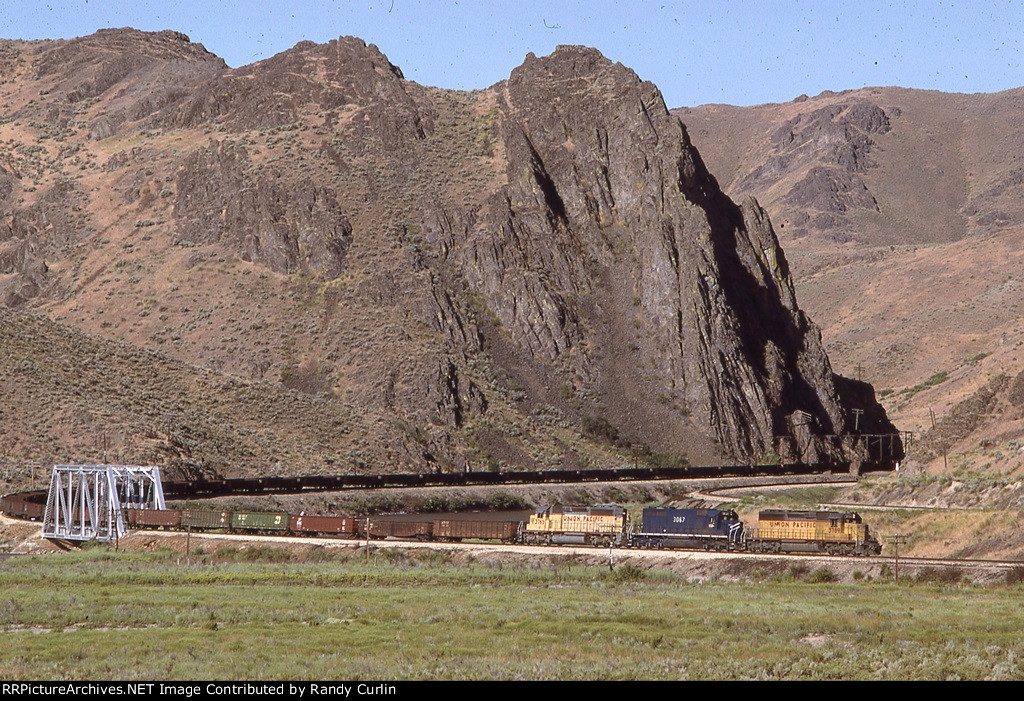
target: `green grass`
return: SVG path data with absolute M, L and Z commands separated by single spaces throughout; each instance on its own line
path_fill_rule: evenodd
M 719 505 L 715 508 L 732 508 L 744 513 L 758 510 L 764 508 L 789 508 L 801 510 L 811 510 L 816 509 L 818 505 L 837 501 L 843 487 L 819 486 L 804 487 L 743 494 L 738 501 Z
M 922 383 L 920 383 L 912 387 L 902 390 L 902 395 L 903 393 L 908 400 L 918 393 L 932 387 L 939 385 L 948 380 L 949 376 L 949 371 L 940 371 L 935 373 Z
M 346 679 L 581 678 L 652 679 L 739 678 L 886 679 L 1022 678 L 1024 653 L 1019 614 L 1024 592 L 1018 585 L 989 588 L 933 584 L 830 583 L 827 576 L 810 577 L 820 583 L 778 581 L 755 584 L 689 583 L 671 572 L 585 567 L 568 560 L 514 564 L 452 564 L 448 558 L 381 550 L 367 562 L 349 552 L 321 552 L 322 563 L 296 563 L 286 551 L 277 551 L 278 562 L 236 562 L 225 550 L 199 556 L 207 564 L 179 566 L 177 552 L 118 553 L 93 548 L 81 553 L 6 561 L 0 566 L 0 679 Z

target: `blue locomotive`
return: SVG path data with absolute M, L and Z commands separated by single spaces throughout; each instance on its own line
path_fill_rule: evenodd
M 633 530 L 632 543 L 634 547 L 659 549 L 672 548 L 716 550 L 726 551 L 743 549 L 743 525 L 735 511 L 711 509 L 683 509 L 668 507 L 652 507 L 643 510 L 640 527 Z

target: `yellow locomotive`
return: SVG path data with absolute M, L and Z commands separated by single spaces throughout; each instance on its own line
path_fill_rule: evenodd
M 554 543 L 571 544 L 582 544 L 600 546 L 623 545 L 627 535 L 627 512 L 623 507 L 615 505 L 582 506 L 563 506 L 557 505 L 544 508 L 531 516 L 522 533 L 523 543 L 545 545 Z
M 881 544 L 871 534 L 868 527 L 857 513 L 850 512 L 772 510 L 764 510 L 759 513 L 757 534 L 747 542 L 747 549 L 756 552 L 822 552 L 830 554 L 875 555 L 881 553 Z

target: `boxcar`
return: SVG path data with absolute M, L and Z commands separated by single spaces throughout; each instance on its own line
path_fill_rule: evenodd
M 186 509 L 181 512 L 181 526 L 187 528 L 194 528 L 199 530 L 212 529 L 226 529 L 230 527 L 231 523 L 231 513 L 224 511 L 212 511 L 204 510 Z
M 433 522 L 433 536 L 438 539 L 447 540 L 477 539 L 488 540 L 500 540 L 504 542 L 517 541 L 523 522 L 519 521 L 499 521 L 448 519 L 438 519 Z
M 856 554 L 860 555 L 879 554 L 882 546 L 871 534 L 868 527 L 856 512 L 765 510 L 759 513 L 757 535 L 748 542 L 748 548 L 757 551 L 792 552 L 823 552 L 833 554 Z
M 640 527 L 632 535 L 632 545 L 643 548 L 698 548 L 720 550 L 738 549 L 742 543 L 743 525 L 735 511 L 710 509 L 681 509 L 669 507 L 655 507 L 643 509 Z
M 174 509 L 126 509 L 127 523 L 130 528 L 163 528 L 168 529 L 177 528 L 181 525 L 182 517 L 182 512 Z
M 234 512 L 231 517 L 231 529 L 236 530 L 285 531 L 289 529 L 289 517 L 287 513 L 271 512 Z
M 355 535 L 355 520 L 349 516 L 319 516 L 289 515 L 289 528 L 292 532 L 299 533 L 342 535 Z
M 615 505 L 603 505 L 586 507 L 557 505 L 544 508 L 532 515 L 522 531 L 523 542 L 530 544 L 549 544 L 553 543 L 574 544 L 584 544 L 598 546 L 622 545 L 625 541 L 625 534 L 627 513 L 623 507 Z

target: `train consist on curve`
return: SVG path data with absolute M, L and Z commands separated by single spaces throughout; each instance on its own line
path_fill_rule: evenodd
M 310 516 L 268 512 L 235 512 L 202 510 L 126 511 L 126 520 L 131 528 L 159 528 L 205 531 L 257 532 L 361 538 L 385 538 L 445 541 L 480 540 L 542 545 L 559 543 L 644 548 L 681 548 L 744 552 L 810 552 L 859 555 L 878 554 L 882 548 L 856 513 L 784 511 L 761 511 L 757 529 L 747 530 L 733 511 L 659 508 L 645 509 L 637 523 L 630 523 L 626 511 L 620 506 L 553 506 L 522 520 L 412 517 L 402 520 L 386 517 Z M 484 484 L 534 484 L 657 479 L 684 479 L 767 474 L 808 474 L 829 471 L 818 465 L 747 466 L 621 468 L 614 470 L 552 470 L 533 472 L 495 473 L 353 475 L 225 479 L 164 482 L 164 493 L 171 498 L 200 498 L 224 495 L 294 493 L 322 490 Z M 0 496 L 0 511 L 13 518 L 43 520 L 47 492 L 40 490 Z
M 547 506 L 524 520 L 498 520 L 482 518 L 423 517 L 398 520 L 386 517 L 312 516 L 272 512 L 126 509 L 126 522 L 130 528 L 339 537 L 357 539 L 388 539 L 451 542 L 470 540 L 532 545 L 566 544 L 649 549 L 690 549 L 729 552 L 802 553 L 867 556 L 881 554 L 881 545 L 858 514 L 849 512 L 770 510 L 760 511 L 757 530 L 747 530 L 734 510 L 653 507 L 644 509 L 638 523 L 630 523 L 626 509 L 616 505 L 590 506 Z

